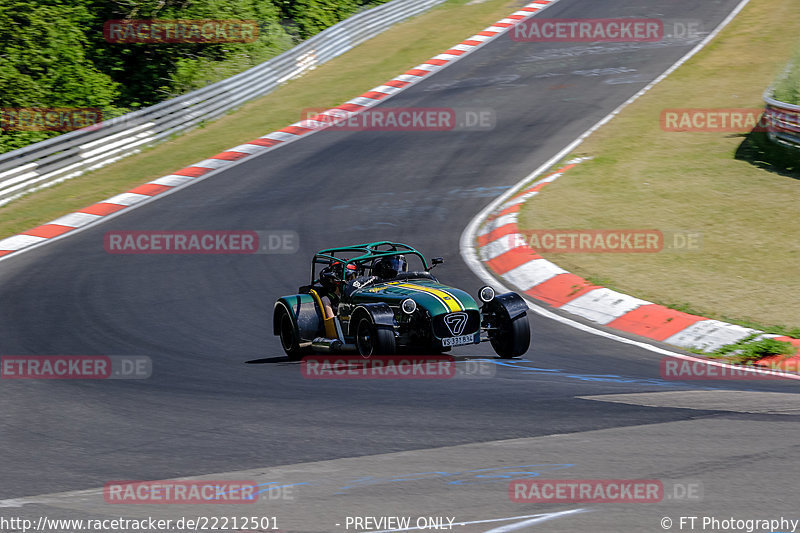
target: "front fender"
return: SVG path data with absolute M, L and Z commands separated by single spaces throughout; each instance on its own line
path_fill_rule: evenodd
M 500 314 L 507 315 L 509 320 L 513 320 L 526 314 L 528 307 L 524 299 L 518 294 L 514 292 L 510 292 L 496 295 L 495 298 L 483 306 L 482 311 L 488 311 L 495 314 Z
M 351 318 L 349 325 L 349 335 L 356 335 L 354 330 L 358 317 L 365 313 L 369 315 L 377 328 L 384 328 L 394 330 L 396 323 L 394 313 L 390 307 L 385 303 L 368 303 L 359 305 L 352 311 Z

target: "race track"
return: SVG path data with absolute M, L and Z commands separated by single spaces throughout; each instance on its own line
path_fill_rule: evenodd
M 48 380 L 4 381 L 0 387 L 0 453 L 3 457 L 0 514 L 61 517 L 197 514 L 197 509 L 102 505 L 102 496 L 68 492 L 101 487 L 108 481 L 221 475 L 302 484 L 291 499 L 257 503 L 259 515 L 277 515 L 281 531 L 342 532 L 347 514 L 449 515 L 465 522 L 583 509 L 573 514 L 459 526 L 466 533 L 532 520 L 518 530 L 577 531 L 661 531 L 661 516 L 713 514 L 768 518 L 791 512 L 796 484 L 792 468 L 798 433 L 794 382 L 669 382 L 659 379 L 659 356 L 530 314 L 534 341 L 525 361 L 496 367 L 493 378 L 437 381 L 308 380 L 285 357 L 271 329 L 272 302 L 307 282 L 310 255 L 319 248 L 385 239 L 411 243 L 427 255 L 448 258 L 436 272 L 442 281 L 474 292 L 482 283 L 459 259 L 459 236 L 472 217 L 494 198 L 543 163 L 686 54 L 698 41 L 669 38 L 657 43 L 515 43 L 506 35 L 382 104 L 387 107 L 492 109 L 496 127 L 486 131 L 432 132 L 323 131 L 245 161 L 220 174 L 95 227 L 0 262 L 0 353 L 19 355 L 147 355 L 154 361 L 151 379 L 94 381 Z M 703 484 L 703 500 L 653 505 L 555 504 L 512 503 L 507 483 L 521 472 L 573 478 L 690 479 Z M 283 255 L 114 255 L 104 252 L 103 235 L 109 230 L 292 230 L 300 236 L 300 253 Z M 556 18 L 636 16 L 700 20 L 709 32 L 738 5 L 735 0 L 562 0 L 539 15 Z M 492 356 L 488 346 L 454 350 L 458 357 Z M 631 395 L 607 402 L 601 395 Z

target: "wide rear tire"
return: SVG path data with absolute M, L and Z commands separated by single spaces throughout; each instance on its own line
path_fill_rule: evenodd
M 311 353 L 310 349 L 300 347 L 296 331 L 295 325 L 292 318 L 286 310 L 282 309 L 279 313 L 281 313 L 278 320 L 279 328 L 279 333 L 282 346 L 290 361 L 295 361 L 299 360 L 305 355 Z

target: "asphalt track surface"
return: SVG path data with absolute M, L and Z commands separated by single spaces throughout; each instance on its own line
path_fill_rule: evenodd
M 482 284 L 460 260 L 458 242 L 464 227 L 483 206 L 552 156 L 688 52 L 698 40 L 667 39 L 659 43 L 519 43 L 506 35 L 384 103 L 390 107 L 490 108 L 497 116 L 491 131 L 427 132 L 321 132 L 244 162 L 209 179 L 88 230 L 0 263 L 0 353 L 7 355 L 147 355 L 153 359 L 153 376 L 146 380 L 73 381 L 49 380 L 4 381 L 0 387 L 0 504 L 12 515 L 77 516 L 143 513 L 136 505 L 104 508 L 94 500 L 57 505 L 34 496 L 99 487 L 109 480 L 161 479 L 247 470 L 248 479 L 272 475 L 287 481 L 310 476 L 329 491 L 299 493 L 294 501 L 270 503 L 260 514 L 281 511 L 286 531 L 338 531 L 345 514 L 449 514 L 468 521 L 586 508 L 592 510 L 524 527 L 554 531 L 659 531 L 660 507 L 510 503 L 506 483 L 537 465 L 570 465 L 562 477 L 692 479 L 703 483 L 704 499 L 679 508 L 683 514 L 744 513 L 754 507 L 764 519 L 789 513 L 798 428 L 793 414 L 794 382 L 666 382 L 659 378 L 660 355 L 598 337 L 531 314 L 534 341 L 525 361 L 495 368 L 494 378 L 438 381 L 306 380 L 286 358 L 271 330 L 272 303 L 307 282 L 310 255 L 319 248 L 385 239 L 408 242 L 427 254 L 450 259 L 436 271 L 441 280 L 473 292 Z M 301 252 L 287 255 L 110 255 L 103 250 L 103 233 L 113 230 L 186 230 L 295 230 L 300 236 Z M 732 0 L 562 0 L 539 16 L 562 18 L 634 16 L 700 20 L 708 33 L 738 4 Z M 390 483 L 412 472 L 455 472 L 478 483 Z M 341 492 L 329 488 L 368 476 L 381 481 Z M 464 357 L 492 356 L 489 346 L 455 350 Z M 500 524 L 462 526 L 462 531 L 485 531 Z M 11 507 L 10 499 L 32 497 L 24 507 Z M 483 468 L 503 475 L 462 474 Z M 148 514 L 176 513 L 162 507 Z

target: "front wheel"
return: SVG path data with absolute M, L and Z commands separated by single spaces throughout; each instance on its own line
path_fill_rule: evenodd
M 357 324 L 356 331 L 356 346 L 359 354 L 363 357 L 368 357 L 374 355 L 391 355 L 395 353 L 396 345 L 393 331 L 387 328 L 378 328 L 368 316 L 362 316 Z
M 530 345 L 530 325 L 526 315 L 522 315 L 512 320 L 506 317 L 499 317 L 497 328 L 490 335 L 490 341 L 494 350 L 499 357 L 507 359 L 521 356 L 526 353 Z

